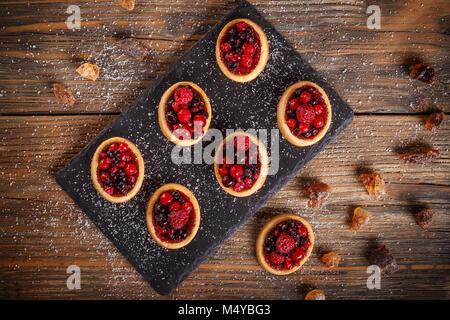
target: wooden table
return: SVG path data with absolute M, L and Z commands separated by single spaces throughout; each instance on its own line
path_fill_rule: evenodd
M 312 66 L 327 79 L 355 111 L 354 123 L 305 168 L 213 255 L 208 259 L 168 297 L 159 297 L 55 182 L 54 175 L 96 135 L 134 100 L 233 6 L 234 1 L 138 0 L 134 11 L 128 12 L 113 1 L 5 0 L 0 5 L 0 261 L 0 298 L 68 298 L 219 299 L 302 299 L 311 287 L 324 290 L 328 299 L 388 299 L 449 298 L 450 240 L 450 162 L 449 155 L 450 125 L 447 120 L 434 135 L 423 126 L 426 115 L 435 108 L 449 113 L 449 56 L 450 8 L 448 0 L 394 1 L 329 0 L 325 1 L 251 1 L 260 11 Z M 254 244 L 258 231 L 269 218 L 281 212 L 296 212 L 310 220 L 317 236 L 316 250 L 302 270 L 289 276 L 273 276 L 262 270 L 255 257 Z M 380 244 L 387 244 L 400 266 L 399 273 L 381 279 L 381 290 L 368 290 L 366 284 L 369 251 Z M 403 147 L 417 142 L 430 144 L 441 152 L 439 160 L 425 166 L 406 164 L 399 160 L 398 153 Z M 150 48 L 150 58 L 143 62 L 124 55 L 116 48 L 115 38 L 129 34 L 143 40 Z M 365 168 L 381 173 L 387 184 L 387 195 L 381 200 L 371 200 L 358 178 L 358 173 Z M 332 186 L 332 195 L 324 208 L 316 210 L 306 208 L 305 188 L 316 179 Z M 433 86 L 409 79 L 406 65 L 417 57 L 436 68 L 437 79 Z M 352 209 L 361 205 L 372 213 L 373 220 L 358 233 L 352 234 L 349 229 Z M 55 82 L 65 85 L 75 93 L 77 101 L 73 108 L 58 104 L 51 89 Z M 84 80 L 74 70 L 85 60 L 100 65 L 101 75 L 97 81 Z M 344 257 L 337 271 L 325 271 L 320 261 L 321 253 L 332 249 Z M 69 3 L 81 7 L 81 31 L 68 30 L 65 23 Z M 425 206 L 435 211 L 434 223 L 427 231 L 419 228 L 413 215 Z M 381 29 L 368 30 L 366 9 L 371 3 L 381 7 Z M 68 265 L 78 265 L 81 269 L 81 290 L 69 290 L 66 285 Z

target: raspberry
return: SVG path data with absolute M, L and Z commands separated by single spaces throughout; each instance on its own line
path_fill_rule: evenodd
M 314 106 L 314 108 L 316 115 L 318 115 L 322 114 L 323 110 L 323 106 L 319 104 L 318 104 Z
M 248 137 L 244 137 L 240 136 L 242 137 L 237 137 L 234 142 L 235 147 L 239 150 L 243 151 L 247 151 L 249 149 L 250 145 L 250 138 Z
M 277 265 L 279 265 L 283 263 L 285 261 L 285 257 L 281 255 L 280 255 L 274 251 L 270 254 L 269 259 L 269 260 L 272 264 Z
M 100 161 L 99 165 L 102 170 L 106 170 L 111 166 L 112 160 L 109 158 L 105 158 Z
M 168 214 L 169 219 L 169 223 L 172 228 L 176 230 L 183 228 L 187 223 L 189 219 L 189 213 L 183 210 L 176 210 L 178 211 L 173 211 Z
M 231 49 L 231 45 L 228 43 L 222 43 L 220 46 L 220 50 L 225 53 L 230 51 Z
M 284 263 L 284 267 L 289 270 L 293 268 L 294 266 L 294 264 L 293 264 L 291 259 L 287 258 Z
M 242 21 L 238 23 L 237 22 L 236 27 L 239 32 L 242 32 L 246 31 L 246 30 L 248 26 L 246 22 Z
M 306 92 L 302 92 L 300 96 L 300 101 L 303 103 L 308 103 L 311 99 L 311 94 L 305 91 Z
M 324 125 L 324 120 L 322 116 L 318 116 L 314 119 L 313 123 L 314 127 L 318 128 L 322 128 Z
M 206 119 L 203 115 L 199 114 L 196 114 L 193 119 L 195 125 L 196 122 L 200 122 L 202 129 L 206 124 Z
M 295 99 L 290 100 L 288 104 L 291 109 L 296 110 L 299 105 L 300 104 L 299 99 L 295 98 Z
M 177 113 L 177 117 L 180 122 L 185 123 L 189 122 L 191 118 L 191 112 L 187 109 L 182 109 Z
M 309 124 L 314 121 L 315 117 L 315 112 L 313 107 L 309 104 L 302 104 L 297 107 L 296 115 L 298 120 L 303 123 Z
M 114 151 L 118 150 L 118 144 L 114 143 L 110 145 L 108 149 L 110 151 Z
M 240 63 L 243 67 L 248 68 L 250 68 L 253 62 L 253 59 L 251 55 L 250 55 L 244 54 L 246 55 L 242 55 Z
M 182 109 L 187 109 L 188 107 L 188 105 L 184 103 L 177 102 L 175 101 L 172 105 L 172 107 L 176 113 Z
M 105 191 L 109 194 L 112 195 L 114 192 L 114 187 L 112 186 L 109 186 L 105 187 Z
M 185 202 L 184 202 L 182 206 L 182 210 L 188 212 L 186 213 L 190 213 L 190 211 L 191 211 L 193 207 L 191 203 L 187 201 Z
M 289 235 L 285 233 L 282 233 L 278 238 L 276 242 L 276 249 L 281 253 L 289 253 L 295 246 L 295 241 L 292 236 Z
M 242 182 L 236 182 L 234 186 L 233 185 L 233 190 L 236 192 L 241 192 L 245 187 L 245 186 L 244 182 L 240 181 Z
M 123 142 L 119 144 L 118 149 L 120 151 L 124 151 L 128 150 L 129 147 L 128 146 L 125 142 Z
M 248 178 L 248 177 L 244 179 L 245 186 L 249 189 L 253 186 L 253 180 L 252 178 Z
M 252 56 L 255 52 L 255 47 L 253 45 L 246 42 L 245 42 L 242 47 L 243 52 L 245 55 L 249 55 Z
M 181 204 L 178 202 L 172 202 L 169 207 L 169 211 L 176 211 L 181 209 Z
M 171 194 L 167 192 L 163 193 L 160 197 L 160 202 L 164 205 L 168 205 L 172 202 L 173 198 Z
M 176 102 L 184 103 L 186 104 L 192 101 L 193 97 L 193 93 L 192 90 L 186 87 L 180 87 L 176 89 L 174 93 L 174 98 Z
M 110 177 L 108 173 L 103 171 L 100 175 L 101 182 L 102 181 L 104 182 L 110 179 Z
M 297 263 L 301 261 L 303 258 L 305 254 L 305 251 L 303 249 L 299 248 L 295 248 L 291 253 L 291 257 L 293 261 Z
M 307 133 L 309 130 L 309 125 L 305 123 L 300 123 L 298 127 L 298 130 L 302 133 Z
M 292 119 L 287 120 L 286 123 L 287 124 L 289 128 L 294 128 L 296 126 L 297 122 L 296 120 L 291 118 Z
M 302 237 L 306 237 L 307 235 L 307 230 L 306 228 L 302 226 L 302 228 L 301 226 L 298 230 L 299 235 Z
M 228 174 L 228 170 L 225 166 L 221 166 L 219 169 L 219 173 L 222 177 Z
M 129 176 L 136 174 L 137 170 L 136 166 L 132 163 L 127 163 L 124 169 L 125 169 L 126 174 Z
M 232 177 L 237 178 L 241 177 L 243 174 L 243 167 L 240 165 L 233 165 L 230 169 L 230 173 Z

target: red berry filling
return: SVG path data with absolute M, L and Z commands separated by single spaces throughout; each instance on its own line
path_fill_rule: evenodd
M 310 244 L 307 230 L 300 221 L 290 219 L 279 223 L 270 231 L 264 243 L 263 249 L 265 258 L 272 268 L 279 270 L 289 270 L 296 266 L 298 266 L 305 256 Z
M 195 220 L 195 211 L 193 210 L 193 206 L 188 197 L 181 192 L 176 190 L 173 190 L 162 193 L 159 197 L 158 201 L 155 203 L 153 212 L 153 222 L 157 236 L 163 241 L 172 243 L 179 242 L 187 238 L 194 226 Z
M 128 145 L 124 142 L 120 143 L 113 143 L 108 145 L 100 152 L 97 173 L 98 180 L 101 186 L 106 192 L 112 196 L 118 197 L 126 195 L 135 185 L 139 174 L 139 167 L 136 155 L 131 151 Z
M 175 133 L 180 140 L 188 140 L 194 137 L 199 137 L 203 135 L 209 114 L 206 107 L 205 102 L 200 93 L 190 86 L 181 86 L 174 90 L 174 91 L 168 99 L 165 111 L 167 124 L 170 130 Z
M 233 141 L 227 143 L 233 143 L 234 151 L 233 160 L 226 156 L 224 156 L 221 164 L 218 164 L 218 170 L 221 177 L 223 186 L 227 188 L 232 188 L 234 191 L 239 192 L 251 189 L 256 181 L 260 177 L 261 165 L 258 148 L 250 139 L 249 137 L 244 136 L 240 136 L 233 139 Z M 226 152 L 227 147 L 224 145 L 224 152 Z
M 255 68 L 259 61 L 261 53 L 261 44 L 259 35 L 253 28 L 245 22 L 241 21 L 228 29 L 223 37 L 220 41 L 220 53 L 222 62 L 227 66 L 228 70 L 234 74 L 241 75 L 245 75 L 250 73 Z
M 311 139 L 318 135 L 323 129 L 328 118 L 328 110 L 324 99 L 322 95 L 315 87 L 309 86 L 304 86 L 297 89 L 291 96 L 287 104 L 285 116 L 286 122 L 287 125 L 295 136 L 302 139 Z

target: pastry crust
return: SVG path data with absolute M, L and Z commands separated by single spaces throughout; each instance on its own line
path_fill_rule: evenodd
M 134 197 L 137 194 L 141 187 L 143 182 L 145 170 L 143 158 L 138 148 L 130 141 L 124 138 L 120 137 L 113 137 L 106 140 L 99 145 L 96 150 L 91 161 L 91 179 L 94 187 L 101 196 L 107 200 L 114 203 L 122 203 L 127 201 Z M 98 180 L 97 171 L 99 163 L 99 155 L 106 146 L 113 143 L 120 143 L 125 142 L 136 157 L 138 163 L 139 173 L 135 186 L 129 191 L 126 195 L 118 197 L 110 195 L 103 189 Z
M 239 197 L 247 197 L 251 195 L 257 191 L 263 186 L 267 176 L 269 168 L 269 163 L 267 151 L 263 143 L 256 137 L 250 134 L 243 132 L 236 132 L 231 134 L 225 138 L 217 149 L 214 161 L 214 170 L 216 178 L 220 186 L 228 193 L 234 196 Z M 225 187 L 222 183 L 222 179 L 219 173 L 219 157 L 222 153 L 223 147 L 226 143 L 226 142 L 239 136 L 245 136 L 249 137 L 252 142 L 258 146 L 258 150 L 260 158 L 261 167 L 260 171 L 260 175 L 253 185 L 250 189 L 239 192 L 237 192 L 230 188 Z
M 196 198 L 192 192 L 188 189 L 182 185 L 173 183 L 169 183 L 161 187 L 154 192 L 147 204 L 146 213 L 146 221 L 147 227 L 152 238 L 161 246 L 168 249 L 178 249 L 185 246 L 193 240 L 196 235 L 199 228 L 200 220 L 200 210 L 198 202 Z M 183 241 L 171 243 L 162 241 L 157 235 L 155 229 L 153 222 L 153 209 L 156 202 L 161 194 L 168 191 L 173 191 L 171 190 L 176 190 L 181 192 L 188 197 L 189 201 L 192 203 L 193 209 L 195 213 L 195 222 L 193 227 L 189 235 Z
M 197 85 L 191 82 L 184 81 L 176 83 L 166 90 L 163 95 L 160 101 L 158 108 L 158 119 L 159 125 L 164 136 L 172 142 L 178 145 L 183 146 L 190 146 L 200 141 L 206 133 L 209 128 L 211 122 L 212 112 L 210 102 L 205 92 Z M 172 132 L 169 128 L 167 124 L 165 107 L 168 99 L 171 95 L 179 86 L 189 86 L 196 90 L 201 96 L 205 103 L 205 107 L 208 113 L 208 118 L 206 119 L 206 123 L 204 127 L 204 134 L 196 139 L 182 140 L 178 139 Z
M 327 132 L 330 126 L 332 118 L 332 111 L 330 102 L 328 97 L 324 90 L 321 87 L 314 83 L 309 81 L 301 81 L 292 85 L 286 89 L 281 98 L 278 105 L 277 112 L 277 120 L 278 126 L 283 136 L 292 144 L 296 146 L 302 147 L 309 146 L 314 144 L 323 138 Z M 317 89 L 321 94 L 326 104 L 328 112 L 328 116 L 325 124 L 321 131 L 312 139 L 301 139 L 297 137 L 292 133 L 290 129 L 286 123 L 285 116 L 288 101 L 292 94 L 299 88 L 305 86 L 311 86 Z
M 286 275 L 294 272 L 301 268 L 303 264 L 307 261 L 313 249 L 314 245 L 314 234 L 312 229 L 309 223 L 303 218 L 295 214 L 287 214 L 281 214 L 276 216 L 266 223 L 260 231 L 256 241 L 256 253 L 257 259 L 260 265 L 267 271 L 273 274 L 278 275 Z M 264 243 L 270 231 L 279 223 L 290 219 L 300 221 L 307 230 L 308 232 L 308 238 L 311 243 L 304 257 L 298 266 L 294 266 L 291 270 L 279 270 L 272 268 L 265 258 L 263 249 Z
M 217 39 L 216 44 L 216 60 L 221 71 L 229 78 L 234 81 L 239 82 L 248 82 L 257 78 L 264 69 L 268 61 L 269 55 L 269 46 L 268 42 L 267 37 L 261 27 L 252 21 L 248 19 L 239 18 L 231 21 L 224 26 L 221 31 Z M 261 48 L 261 52 L 259 61 L 255 68 L 248 74 L 244 75 L 240 75 L 234 74 L 228 70 L 227 66 L 223 62 L 221 58 L 220 46 L 220 42 L 224 35 L 230 27 L 242 21 L 246 22 L 249 25 L 258 33 L 260 40 Z

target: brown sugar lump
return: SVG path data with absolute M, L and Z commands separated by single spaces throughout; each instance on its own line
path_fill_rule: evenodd
M 417 63 L 410 66 L 410 76 L 412 79 L 416 79 L 428 84 L 434 83 L 435 79 L 435 72 L 434 68 L 433 68 L 427 64 L 423 63 Z
M 377 265 L 380 269 L 383 274 L 390 274 L 394 273 L 398 271 L 398 267 L 397 263 L 395 259 L 390 253 L 388 248 L 384 245 L 382 245 L 382 246 L 374 250 L 370 253 L 369 262 L 373 265 Z
M 73 106 L 75 103 L 75 98 L 72 92 L 67 88 L 59 84 L 54 83 L 53 90 L 55 96 L 60 103 L 70 106 Z
M 351 228 L 352 231 L 356 231 L 360 229 L 362 225 L 363 225 L 370 221 L 371 216 L 370 216 L 369 212 L 364 209 L 360 207 L 358 207 L 354 209 Z
M 98 78 L 99 74 L 99 67 L 96 65 L 89 63 L 84 63 L 77 68 L 77 72 L 84 78 L 94 81 Z
M 438 112 L 436 113 L 432 113 L 427 117 L 426 122 L 426 128 L 432 132 L 434 133 L 440 126 L 445 119 L 445 113 L 443 112 Z
M 385 183 L 380 174 L 372 173 L 368 173 L 370 174 L 360 174 L 359 177 L 366 189 L 370 196 L 377 196 L 381 195 L 385 193 Z
M 330 269 L 334 269 L 338 267 L 341 259 L 341 256 L 336 253 L 332 251 L 328 253 L 323 255 L 321 259 L 322 262 L 326 268 Z
M 315 289 L 308 292 L 305 297 L 305 300 L 326 300 L 325 297 L 325 295 L 323 291 L 318 289 Z
M 331 189 L 327 184 L 319 182 L 320 183 L 315 183 L 311 185 L 307 188 L 307 195 L 309 199 L 308 202 L 308 207 L 313 208 L 320 207 L 328 198 L 330 194 Z
M 422 164 L 426 164 L 433 161 L 438 158 L 440 154 L 438 150 L 433 149 L 429 147 L 419 147 L 414 149 L 409 152 L 403 153 L 399 155 L 400 159 L 406 162 L 411 163 Z
M 430 227 L 432 223 L 433 213 L 433 211 L 434 210 L 426 208 L 428 209 L 423 209 L 416 214 L 416 220 L 419 226 L 424 229 Z

